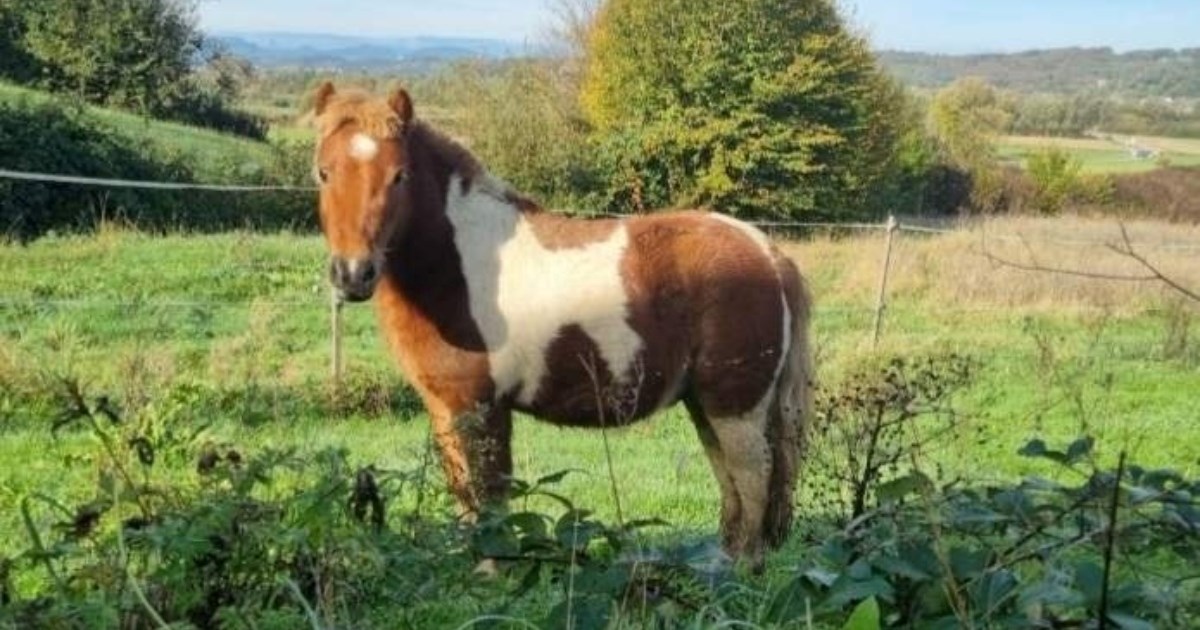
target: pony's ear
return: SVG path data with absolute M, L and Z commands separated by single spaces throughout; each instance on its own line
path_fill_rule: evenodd
M 314 99 L 314 110 L 317 115 L 321 115 L 324 111 L 330 100 L 334 95 L 336 91 L 332 82 L 327 80 L 322 83 L 315 94 Z
M 407 126 L 414 116 L 412 100 L 407 91 L 402 88 L 397 88 L 391 94 L 388 99 L 388 104 L 397 114 L 402 124 Z

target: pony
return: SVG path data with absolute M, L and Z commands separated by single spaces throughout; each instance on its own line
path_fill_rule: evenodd
M 330 253 L 329 279 L 341 298 L 354 303 L 374 298 L 379 324 L 402 371 L 424 401 L 450 490 L 468 519 L 487 507 L 503 508 L 512 475 L 511 436 L 514 411 L 568 427 L 613 427 L 627 424 L 683 401 L 721 490 L 720 528 L 724 551 L 761 569 L 765 548 L 781 545 L 791 528 L 794 492 L 810 406 L 812 378 L 809 350 L 810 299 L 798 268 L 755 227 L 715 213 L 674 211 L 622 218 L 579 219 L 547 211 L 488 172 L 466 148 L 417 118 L 408 92 L 398 88 L 385 98 L 358 91 L 339 92 L 327 81 L 315 93 L 315 119 L 319 134 L 313 167 L 319 188 L 319 220 Z

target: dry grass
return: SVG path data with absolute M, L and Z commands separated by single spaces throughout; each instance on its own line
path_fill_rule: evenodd
M 1033 309 L 1098 308 L 1114 312 L 1134 312 L 1158 307 L 1178 297 L 1158 282 L 1101 280 L 1054 273 L 1028 271 L 998 263 L 987 255 L 1016 263 L 1115 275 L 1145 275 L 1146 270 L 1130 258 L 1113 251 L 1109 244 L 1120 244 L 1121 236 L 1116 222 L 1075 217 L 1048 218 L 994 218 L 946 235 L 897 234 L 888 289 L 891 300 L 922 303 L 935 308 L 964 309 L 1018 308 Z M 872 305 L 878 285 L 884 234 L 877 232 L 849 238 L 824 238 L 784 245 L 787 252 L 801 262 L 814 283 L 814 290 L 823 303 L 835 305 Z M 1200 227 L 1147 221 L 1126 223 L 1135 248 L 1168 276 L 1200 292 Z
M 1125 146 L 1119 141 L 1127 141 L 1135 138 L 1138 145 L 1166 152 L 1200 156 L 1200 140 L 1183 138 L 1141 136 L 1113 135 L 1112 139 L 1055 137 L 1051 136 L 1004 136 L 999 139 L 999 144 L 1029 149 L 1037 149 L 1052 147 L 1068 150 L 1095 151 L 1123 150 Z

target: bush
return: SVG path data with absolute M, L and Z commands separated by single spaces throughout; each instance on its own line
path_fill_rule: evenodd
M 1081 184 L 1080 172 L 1082 168 L 1081 161 L 1065 150 L 1050 147 L 1031 153 L 1027 160 L 1026 171 L 1032 180 L 1035 190 L 1034 202 L 1036 210 L 1043 215 L 1058 215 L 1080 190 Z
M 843 217 L 872 212 L 865 204 L 870 189 L 891 173 L 895 147 L 900 131 L 899 90 L 880 73 L 865 42 L 849 33 L 832 2 L 825 0 L 759 0 L 736 3 L 714 1 L 611 0 L 602 5 L 588 41 L 588 66 L 582 97 L 589 120 L 594 126 L 603 159 L 609 210 L 637 210 L 667 206 L 709 206 L 729 213 L 762 218 Z

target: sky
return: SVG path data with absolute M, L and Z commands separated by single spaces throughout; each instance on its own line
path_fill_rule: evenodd
M 1077 46 L 1108 46 L 1119 49 L 1200 47 L 1200 0 L 840 0 L 849 19 L 879 48 L 950 53 L 1010 52 L 1038 48 Z M 427 35 L 495 38 L 522 43 L 538 43 L 553 20 L 553 0 L 203 0 L 198 7 L 202 26 L 208 32 L 275 31 L 389 37 Z

